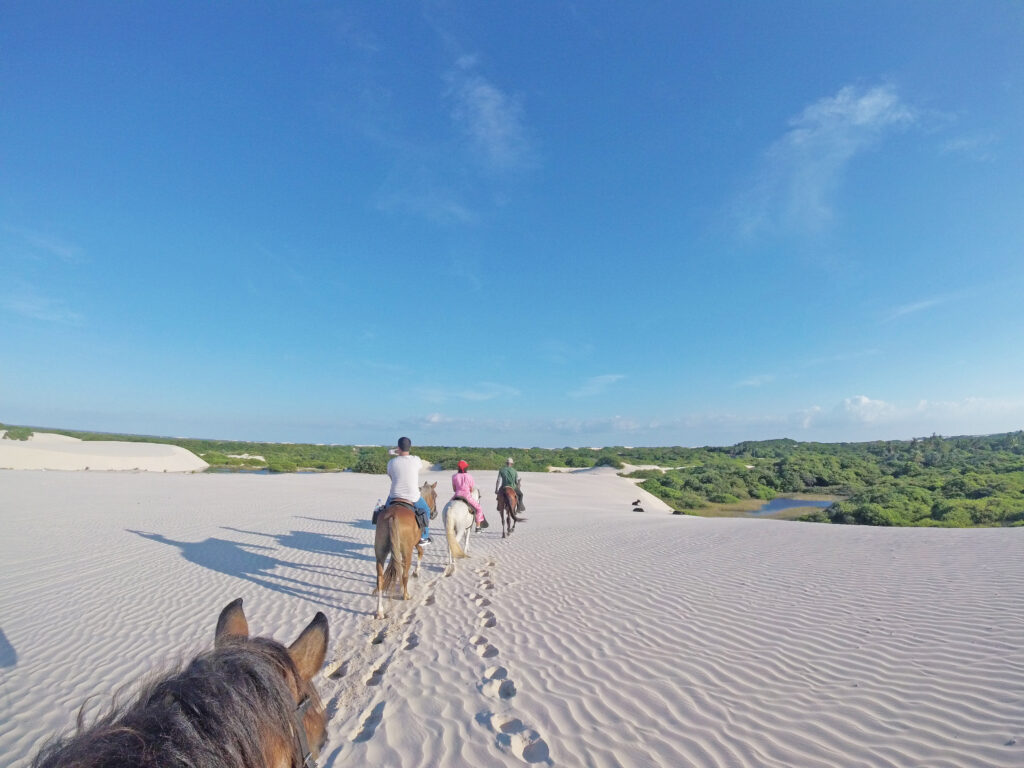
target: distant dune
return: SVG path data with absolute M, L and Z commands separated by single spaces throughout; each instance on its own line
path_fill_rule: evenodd
M 166 444 L 110 441 L 84 441 L 60 434 L 37 432 L 25 441 L 0 439 L 0 469 L 33 470 L 147 471 L 160 472 L 193 472 L 205 470 L 209 465 L 187 449 Z

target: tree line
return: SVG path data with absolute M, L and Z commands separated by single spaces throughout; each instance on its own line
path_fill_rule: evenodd
M 497 470 L 512 456 L 519 471 L 546 472 L 550 468 L 588 468 L 597 466 L 654 465 L 660 468 L 639 470 L 626 475 L 677 510 L 698 513 L 712 504 L 727 504 L 750 499 L 769 500 L 780 494 L 817 493 L 842 497 L 842 501 L 798 518 L 807 521 L 850 524 L 948 527 L 1024 525 L 1024 430 L 1005 434 L 854 443 L 799 442 L 788 439 L 742 442 L 729 447 L 481 448 L 476 447 L 416 446 L 413 453 L 445 470 L 454 471 L 459 460 L 466 459 L 473 470 Z M 130 435 L 46 429 L 85 440 L 115 440 L 168 443 L 186 448 L 204 459 L 215 470 L 299 471 L 385 473 L 389 456 L 385 447 L 323 444 L 267 443 Z M 1 427 L 14 439 L 26 439 L 33 427 Z

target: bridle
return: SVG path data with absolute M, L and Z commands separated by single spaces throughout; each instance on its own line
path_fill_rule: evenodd
M 313 700 L 306 694 L 298 704 L 293 712 L 293 722 L 296 740 L 295 761 L 295 768 L 318 768 L 309 745 L 304 723 L 304 717 Z

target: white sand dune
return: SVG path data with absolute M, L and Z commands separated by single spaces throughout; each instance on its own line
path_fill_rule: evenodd
M 705 519 L 631 510 L 638 489 L 612 472 L 523 476 L 530 518 L 505 542 L 493 527 L 471 540 L 471 555 L 449 579 L 441 575 L 445 551 L 438 530 L 410 602 L 390 602 L 387 620 L 374 620 L 371 506 L 387 489 L 386 478 L 347 473 L 297 476 L 5 472 L 0 484 L 0 765 L 24 767 L 46 736 L 68 727 L 87 696 L 108 693 L 210 645 L 217 613 L 230 599 L 242 596 L 253 631 L 290 641 L 318 609 L 329 614 L 332 637 L 328 673 L 317 682 L 333 713 L 321 766 L 467 766 L 537 764 L 567 766 L 1022 766 L 1024 750 L 1024 529 L 934 530 L 843 527 L 751 519 Z M 424 478 L 448 488 L 448 473 L 428 473 Z M 495 473 L 478 472 L 478 484 L 492 489 Z M 493 497 L 485 493 L 485 508 L 494 524 Z
M 39 470 L 70 470 L 184 472 L 200 471 L 208 467 L 207 463 L 186 449 L 171 445 L 152 443 L 117 441 L 84 441 L 61 434 L 36 432 L 26 441 L 0 439 L 0 469 Z

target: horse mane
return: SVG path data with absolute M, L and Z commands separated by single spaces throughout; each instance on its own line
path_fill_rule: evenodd
M 272 639 L 259 637 L 250 639 L 230 638 L 215 649 L 196 656 L 184 669 L 145 685 L 134 699 L 125 705 L 114 704 L 111 710 L 89 725 L 85 725 L 85 705 L 79 710 L 76 731 L 44 746 L 32 763 L 33 768 L 249 768 L 265 765 L 265 749 L 278 743 L 286 747 L 292 742 L 292 716 L 296 705 L 292 685 L 304 686 L 288 650 Z M 322 707 L 314 686 L 306 686 L 316 708 Z

